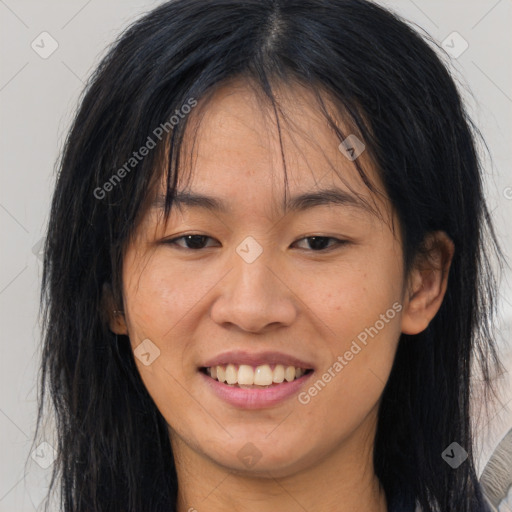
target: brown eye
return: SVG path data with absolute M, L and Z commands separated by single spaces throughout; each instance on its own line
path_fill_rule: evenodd
M 347 241 L 337 239 L 332 237 L 320 236 L 313 236 L 309 237 L 305 237 L 297 242 L 307 241 L 308 249 L 315 251 L 321 251 L 328 250 L 337 246 L 342 245 L 348 243 Z M 333 244 L 329 245 L 330 240 L 334 242 Z
M 195 234 L 187 234 L 167 241 L 164 243 L 168 244 L 175 245 L 181 248 L 193 250 L 199 250 L 205 248 L 207 240 L 214 240 L 210 237 L 205 235 Z M 178 241 L 182 241 L 184 243 L 178 243 Z

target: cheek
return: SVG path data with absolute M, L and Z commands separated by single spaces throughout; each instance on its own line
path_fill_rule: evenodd
M 308 297 L 308 305 L 319 321 L 317 325 L 325 342 L 326 358 L 318 378 L 322 381 L 311 391 L 314 396 L 326 393 L 324 399 L 310 398 L 317 401 L 317 407 L 325 407 L 325 413 L 337 415 L 337 421 L 347 421 L 361 419 L 378 400 L 388 379 L 400 335 L 401 287 L 401 269 L 395 256 L 391 253 L 381 255 L 379 259 L 360 253 L 358 257 L 339 265 L 328 276 L 320 274 L 299 281 L 301 289 L 300 293 Z M 340 406 L 337 412 L 329 412 L 329 406 L 332 402 Z M 354 412 L 353 416 L 346 414 L 349 409 Z M 322 383 L 327 381 L 325 391 Z
M 401 301 L 401 271 L 394 257 L 374 259 L 359 253 L 356 257 L 346 260 L 342 263 L 330 267 L 328 272 L 321 270 L 301 273 L 300 278 L 295 279 L 297 293 L 305 305 L 312 310 L 338 340 L 350 341 L 366 328 L 374 325 L 395 303 Z M 386 319 L 398 317 L 396 309 L 391 311 Z
M 314 289 L 317 297 L 314 312 L 321 321 L 317 323 L 320 333 L 319 338 L 324 340 L 325 356 L 323 364 L 315 380 L 302 396 L 302 404 L 307 403 L 304 410 L 313 418 L 325 418 L 331 429 L 346 432 L 353 431 L 377 405 L 391 370 L 400 334 L 400 302 L 393 286 L 377 286 L 380 280 L 378 273 L 373 273 L 367 268 L 340 274 L 337 279 L 324 280 Z
M 165 261 L 157 251 L 145 261 L 138 261 L 134 264 L 128 255 L 125 261 L 125 306 L 127 313 L 129 339 L 134 351 L 134 360 L 143 383 L 161 413 L 167 419 L 172 418 L 172 411 L 189 406 L 186 393 L 181 390 L 186 380 L 182 372 L 182 362 L 187 346 L 186 337 L 182 336 L 180 330 L 186 321 L 187 314 L 205 293 L 196 283 L 196 278 L 189 273 L 179 272 Z M 147 364 L 137 355 L 143 340 L 150 340 L 151 362 Z
M 129 265 L 127 265 L 125 299 L 132 330 L 137 332 L 144 330 L 147 337 L 150 333 L 157 339 L 161 339 L 204 298 L 214 285 L 216 281 L 215 276 L 186 271 L 182 271 L 176 264 L 170 265 L 163 254 L 155 254 L 146 265 L 142 264 L 142 271 L 131 273 Z

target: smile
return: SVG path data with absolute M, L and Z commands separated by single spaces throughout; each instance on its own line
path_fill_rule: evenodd
M 202 368 L 201 371 L 218 382 L 242 388 L 266 388 L 272 386 L 276 386 L 285 382 L 291 382 L 312 371 L 312 369 L 302 368 L 291 366 L 287 366 L 280 364 L 266 364 L 255 366 L 244 364 L 239 365 L 230 363 L 226 365 L 220 365 Z

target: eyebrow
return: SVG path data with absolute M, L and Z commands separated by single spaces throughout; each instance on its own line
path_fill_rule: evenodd
M 336 188 L 329 188 L 303 193 L 292 197 L 288 200 L 285 210 L 295 212 L 302 211 L 319 206 L 330 205 L 346 206 L 359 208 L 365 211 L 369 210 L 368 205 L 356 197 L 343 190 Z M 229 209 L 223 200 L 214 197 L 196 193 L 183 191 L 177 191 L 172 201 L 172 206 L 202 209 L 218 213 L 227 213 Z M 165 196 L 159 195 L 152 204 L 152 208 L 163 209 L 165 204 Z

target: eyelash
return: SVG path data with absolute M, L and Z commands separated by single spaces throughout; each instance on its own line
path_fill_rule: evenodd
M 313 249 L 309 249 L 313 252 L 327 252 L 337 247 L 345 245 L 349 243 L 347 240 L 341 240 L 333 237 L 323 236 L 318 236 L 314 235 L 312 236 L 304 237 L 298 240 L 294 243 L 300 242 L 304 240 L 315 239 L 321 239 L 332 240 L 336 243 L 325 248 L 317 250 Z M 178 244 L 177 241 L 184 239 L 188 237 L 197 237 L 209 239 L 213 238 L 206 235 L 196 234 L 186 234 L 180 236 L 173 239 L 165 240 L 164 243 L 175 246 L 181 249 L 195 251 L 197 252 L 204 249 L 209 247 L 203 247 L 194 249 L 189 247 L 184 247 Z

